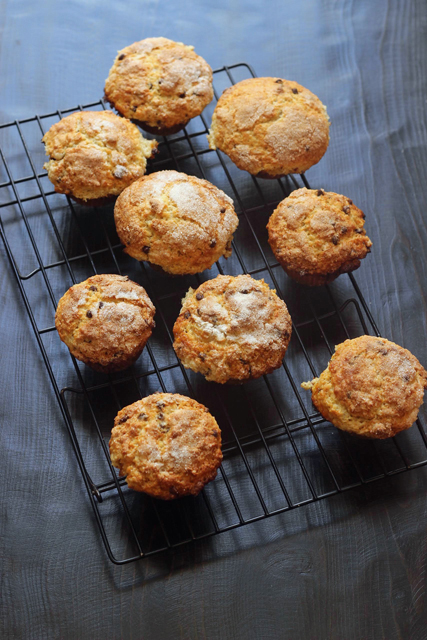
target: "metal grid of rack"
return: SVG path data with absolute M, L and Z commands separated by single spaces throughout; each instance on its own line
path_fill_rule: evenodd
M 209 149 L 207 142 L 209 108 L 179 133 L 160 140 L 158 157 L 150 163 L 149 172 L 172 168 L 210 180 L 233 198 L 240 221 L 229 261 L 221 260 L 210 270 L 196 276 L 170 278 L 124 255 L 115 231 L 111 206 L 100 208 L 81 207 L 66 197 L 55 193 L 42 167 L 45 157 L 40 138 L 51 124 L 63 116 L 79 109 L 106 109 L 103 101 L 0 125 L 0 232 L 56 397 L 65 420 L 108 556 L 114 563 L 123 564 L 196 540 L 212 536 L 398 473 L 427 464 L 427 438 L 422 423 L 390 440 L 377 442 L 361 441 L 330 426 L 312 407 L 309 394 L 300 390 L 300 382 L 315 376 L 326 367 L 335 343 L 365 333 L 380 334 L 353 275 L 343 276 L 332 285 L 311 290 L 287 279 L 267 244 L 265 226 L 274 207 L 295 188 L 309 185 L 304 175 L 271 181 L 258 180 L 235 168 L 224 154 Z M 185 291 L 220 273 L 235 275 L 243 272 L 266 280 L 286 302 L 293 320 L 293 337 L 281 369 L 239 387 L 219 386 L 183 368 L 172 350 L 172 327 Z M 208 406 L 222 427 L 224 460 L 217 477 L 198 497 L 165 503 L 131 491 L 110 463 L 107 444 L 116 412 L 125 405 L 158 390 L 187 394 Z M 53 320 L 57 302 L 69 286 L 96 273 L 123 273 L 144 286 L 156 306 L 157 327 L 141 358 L 131 369 L 109 376 L 93 372 L 74 359 L 58 339 Z M 255 73 L 246 63 L 214 70 L 215 100 L 222 89 Z

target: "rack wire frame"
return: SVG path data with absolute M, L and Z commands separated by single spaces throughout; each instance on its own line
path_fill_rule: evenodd
M 228 394 L 214 384 L 203 382 L 222 418 L 224 460 L 216 480 L 205 488 L 197 499 L 189 498 L 166 505 L 148 497 L 133 494 L 111 465 L 106 438 L 98 415 L 99 407 L 92 396 L 107 391 L 117 410 L 123 407 L 118 390 L 122 385 L 133 384 L 134 400 L 144 396 L 140 383 L 153 378 L 162 391 L 175 391 L 168 376 L 177 371 L 191 398 L 200 399 L 200 381 L 184 369 L 173 353 L 171 327 L 166 316 L 171 300 L 185 293 L 185 288 L 177 290 L 175 279 L 170 279 L 169 290 L 158 295 L 150 268 L 141 263 L 140 278 L 156 307 L 157 316 L 169 344 L 172 362 L 159 363 L 152 337 L 146 348 L 148 358 L 144 367 L 136 371 L 134 366 L 122 376 L 98 374 L 92 381 L 71 354 L 75 383 L 61 387 L 55 353 L 51 354 L 43 339 L 49 335 L 59 342 L 53 325 L 40 327 L 35 303 L 28 288 L 38 275 L 44 286 L 44 295 L 54 311 L 58 300 L 49 276 L 54 269 L 63 268 L 72 283 L 77 283 L 75 266 L 84 260 L 88 267 L 87 277 L 97 273 L 96 259 L 106 256 L 116 273 L 123 274 L 121 243 L 111 238 L 104 217 L 99 209 L 94 212 L 103 236 L 103 247 L 91 251 L 88 235 L 79 216 L 79 206 L 67 197 L 67 213 L 74 221 L 83 251 L 71 256 L 49 199 L 56 193 L 45 184 L 46 172 L 39 169 L 24 132 L 25 125 L 36 126 L 42 136 L 45 131 L 44 122 L 78 110 L 105 109 L 104 100 L 0 125 L 0 135 L 13 131 L 18 141 L 17 160 L 10 162 L 0 140 L 1 169 L 6 179 L 0 183 L 0 209 L 11 214 L 6 222 L 0 214 L 0 233 L 65 423 L 68 429 L 79 466 L 108 556 L 114 564 L 124 564 L 252 523 L 374 481 L 427 464 L 427 436 L 419 419 L 416 424 L 417 443 L 391 438 L 393 466 L 388 465 L 376 442 L 363 443 L 363 459 L 368 449 L 373 462 L 367 474 L 348 436 L 332 428 L 333 444 L 353 467 L 353 480 L 344 482 L 329 448 L 322 442 L 328 423 L 309 407 L 291 370 L 294 361 L 302 360 L 309 373 L 316 377 L 318 368 L 302 335 L 307 330 L 316 333 L 329 356 L 334 352 L 325 323 L 336 323 L 344 337 L 353 337 L 355 320 L 363 333 L 381 335 L 353 274 L 349 274 L 345 301 L 338 302 L 332 286 L 323 287 L 330 309 L 320 313 L 307 293 L 310 316 L 293 324 L 294 360 L 285 358 L 281 372 L 281 384 L 287 384 L 293 395 L 294 415 L 290 418 L 271 375 L 263 377 L 263 393 L 279 418 L 265 425 L 246 386 L 239 388 L 239 399 L 243 398 L 252 428 L 245 431 L 237 428 L 231 415 Z M 159 158 L 151 163 L 150 171 L 172 168 L 185 171 L 185 162 L 190 159 L 200 177 L 210 179 L 212 167 L 204 161 L 209 155 L 227 185 L 261 264 L 251 268 L 236 237 L 233 248 L 236 272 L 267 278 L 284 299 L 280 278 L 281 268 L 268 254 L 252 217 L 273 209 L 292 189 L 310 185 L 304 174 L 275 181 L 277 199 L 271 199 L 258 179 L 247 176 L 249 196 L 255 195 L 261 204 L 247 207 L 227 156 L 209 149 L 205 141 L 208 128 L 206 116 L 201 114 L 194 132 L 188 128 L 172 137 L 160 139 Z M 47 262 L 43 259 L 26 206 L 35 200 L 40 206 L 40 211 L 48 223 L 61 258 Z M 14 221 L 15 215 L 26 232 L 36 264 L 28 273 L 21 272 L 16 252 L 6 230 Z M 83 446 L 89 430 L 110 475 L 101 482 L 94 480 Z M 214 80 L 231 85 L 235 83 L 235 74 L 257 77 L 252 68 L 244 62 L 214 70 Z M 272 508 L 269 492 L 272 482 L 284 503 Z M 297 438 L 308 433 L 310 454 L 315 459 L 308 464 L 303 445 Z M 115 496 L 116 506 L 105 515 L 101 511 L 107 496 Z M 82 420 L 72 414 L 81 401 L 85 407 L 87 417 Z M 16 177 L 12 164 L 29 167 L 29 174 Z M 20 185 L 35 184 L 35 193 L 21 196 Z M 324 480 L 319 490 L 316 478 L 320 464 Z M 224 261 L 216 263 L 217 273 L 224 273 Z M 227 501 L 228 520 L 223 518 L 223 501 Z M 256 457 L 261 450 L 264 461 L 259 466 Z M 298 490 L 291 486 L 297 474 L 299 479 Z M 109 528 L 108 521 L 112 516 L 116 524 Z M 285 474 L 284 467 L 290 460 L 291 468 Z M 86 428 L 86 418 L 91 421 L 91 429 Z M 220 483 L 220 489 L 208 490 Z M 199 284 L 204 276 L 196 276 Z M 263 480 L 261 467 L 267 475 Z M 141 522 L 136 515 L 142 511 Z

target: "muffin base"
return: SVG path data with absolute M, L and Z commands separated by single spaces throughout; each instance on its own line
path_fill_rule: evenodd
M 166 136 L 171 135 L 177 133 L 185 128 L 189 121 L 183 122 L 168 128 L 164 127 L 153 127 L 144 122 L 137 120 L 132 119 L 133 123 L 139 126 L 145 131 L 151 134 L 161 136 Z
M 272 175 L 270 174 L 265 171 L 261 171 L 256 174 L 253 176 L 258 178 L 271 180 L 278 179 L 279 179 L 296 172 L 280 173 L 282 174 Z
M 76 197 L 72 195 L 68 196 L 75 202 L 82 206 L 93 207 L 102 207 L 112 203 L 116 201 L 117 196 L 113 195 L 100 198 L 84 200 Z
M 361 263 L 361 259 L 355 259 L 345 263 L 337 270 L 331 273 L 325 274 L 310 274 L 302 273 L 299 271 L 290 269 L 281 263 L 281 265 L 287 275 L 300 284 L 313 287 L 316 286 L 322 286 L 331 282 L 344 273 L 349 273 L 359 268 Z
M 121 371 L 126 369 L 133 365 L 143 352 L 146 345 L 135 355 L 131 358 L 123 359 L 117 359 L 113 361 L 106 365 L 103 365 L 96 361 L 81 358 L 76 354 L 71 352 L 74 357 L 88 366 L 94 370 L 106 374 Z
M 140 262 L 144 262 L 148 264 L 151 268 L 157 272 L 167 276 L 170 277 L 180 277 L 186 275 L 194 275 L 192 274 L 183 274 L 171 273 L 162 268 L 161 266 L 154 263 L 152 263 L 148 260 L 144 260 Z

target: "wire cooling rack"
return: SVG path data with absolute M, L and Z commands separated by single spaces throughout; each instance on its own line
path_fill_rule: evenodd
M 329 286 L 313 289 L 300 286 L 286 277 L 270 250 L 265 227 L 272 210 L 292 189 L 309 185 L 304 175 L 269 181 L 258 180 L 237 169 L 224 154 L 209 149 L 206 136 L 214 102 L 181 133 L 160 140 L 159 153 L 149 168 L 149 172 L 172 168 L 210 180 L 233 198 L 240 221 L 235 237 L 232 257 L 197 276 L 170 278 L 124 255 L 114 228 L 113 205 L 101 208 L 80 207 L 67 197 L 55 193 L 42 166 L 46 159 L 40 137 L 58 119 L 78 109 L 97 110 L 106 108 L 103 101 L 4 124 L 0 128 L 0 232 L 32 326 L 66 424 L 109 558 L 120 565 L 199 539 L 215 535 L 427 463 L 427 437 L 419 420 L 417 426 L 387 441 L 362 441 L 336 429 L 313 410 L 309 393 L 300 390 L 300 381 L 311 379 L 326 367 L 335 344 L 363 333 L 380 334 L 353 275 L 343 276 Z M 181 367 L 172 348 L 172 329 L 185 291 L 220 273 L 235 275 L 243 272 L 265 280 L 285 299 L 293 320 L 293 336 L 282 367 L 268 376 L 234 387 L 217 385 Z M 222 428 L 224 461 L 215 480 L 197 497 L 166 503 L 129 490 L 110 463 L 108 443 L 115 415 L 120 408 L 156 391 L 178 392 L 194 397 L 209 408 Z M 157 327 L 140 359 L 131 369 L 112 375 L 97 374 L 74 359 L 59 339 L 53 323 L 57 301 L 70 286 L 96 273 L 123 273 L 144 286 L 156 306 Z M 215 97 L 227 86 L 255 74 L 247 64 L 237 64 L 214 71 Z

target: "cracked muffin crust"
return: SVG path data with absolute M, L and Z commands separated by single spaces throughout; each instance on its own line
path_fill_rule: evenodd
M 41 140 L 45 143 L 46 153 L 51 158 L 44 166 L 56 192 L 72 196 L 83 203 L 96 204 L 101 200 L 116 196 L 135 180 L 144 175 L 147 161 L 157 149 L 157 142 L 145 139 L 135 125 L 111 112 L 105 111 L 100 112 L 84 111 L 71 114 L 53 125 Z
M 180 314 L 174 325 L 174 350 L 184 366 L 204 375 L 207 380 L 217 382 L 222 384 L 228 382 L 238 383 L 267 374 L 280 367 L 291 337 L 292 323 L 286 305 L 263 280 L 256 280 L 247 275 L 240 275 L 236 277 L 221 275 L 200 285 L 197 290 L 190 289 L 183 300 Z
M 150 174 L 135 182 L 122 193 L 117 200 L 114 212 L 116 228 L 120 239 L 125 246 L 125 252 L 140 261 L 147 261 L 171 274 L 193 274 L 209 268 L 222 256 L 228 258 L 231 254 L 231 243 L 238 221 L 233 205 L 233 201 L 223 192 L 208 181 L 171 170 Z
M 220 149 L 230 157 L 237 167 L 259 177 L 275 178 L 292 173 L 302 173 L 318 162 L 327 150 L 329 139 L 329 119 L 325 107 L 317 97 L 307 89 L 295 82 L 277 78 L 264 77 L 244 80 L 224 91 L 215 108 L 208 140 L 211 149 Z
M 91 277 L 85 281 L 71 287 L 59 301 L 55 318 L 55 322 L 60 338 L 68 347 L 72 355 L 94 369 L 105 373 L 122 370 L 133 364 L 140 355 L 155 325 L 154 320 L 155 308 L 143 287 L 131 281 L 125 276 L 104 274 Z
M 281 202 L 271 216 L 267 226 L 270 245 L 277 259 L 287 274 L 298 282 L 310 286 L 322 285 L 332 281 L 341 274 L 355 270 L 360 266 L 360 262 L 370 251 L 372 244 L 364 229 L 365 214 L 354 205 L 348 197 L 331 192 L 326 192 L 322 189 L 314 190 L 303 188 L 293 192 Z
M 427 373 L 415 356 L 405 349 L 394 343 L 383 338 L 364 335 L 356 339 L 348 340 L 337 346 L 327 368 L 321 375 L 310 382 L 303 383 L 302 387 L 312 391 L 312 401 L 323 417 L 340 429 L 365 437 L 383 439 L 393 436 L 397 433 L 410 427 L 417 418 L 419 408 L 423 401 L 424 390 L 427 386 Z
M 143 39 L 119 51 L 105 84 L 105 94 L 111 105 L 128 118 L 138 120 L 143 128 L 152 133 L 162 135 L 175 133 L 184 127 L 190 119 L 200 114 L 213 97 L 212 78 L 212 70 L 205 60 L 193 52 L 193 47 L 161 37 Z
M 215 419 L 206 407 L 192 399 L 178 394 L 156 393 L 122 409 L 116 417 L 109 445 L 112 464 L 120 470 L 120 475 L 126 475 L 126 482 L 130 488 L 164 500 L 169 500 L 188 495 L 197 495 L 206 484 L 215 478 L 222 460 L 221 443 L 221 432 Z

